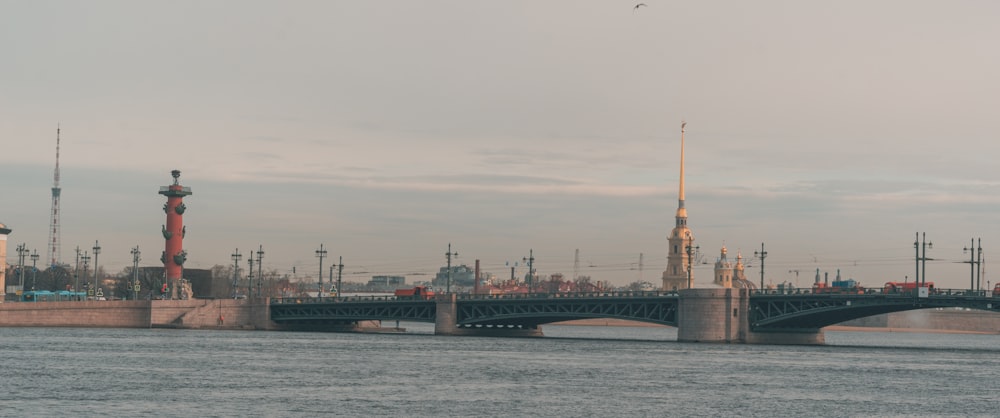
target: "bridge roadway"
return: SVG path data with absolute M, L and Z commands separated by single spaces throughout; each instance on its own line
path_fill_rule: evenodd
M 679 317 L 685 294 L 699 289 L 679 292 L 627 292 L 496 295 L 447 294 L 424 299 L 402 299 L 391 296 L 324 298 L 296 298 L 274 299 L 270 305 L 270 320 L 289 329 L 335 330 L 339 327 L 349 327 L 361 321 L 379 320 L 428 322 L 435 323 L 437 333 L 450 329 L 459 330 L 458 334 L 475 334 L 475 330 L 537 330 L 541 324 L 588 318 L 614 318 L 682 327 L 692 323 Z M 876 289 L 862 294 L 816 294 L 803 291 L 795 293 L 757 292 L 746 295 L 745 302 L 732 304 L 734 318 L 737 310 L 746 312 L 738 317 L 747 322 L 746 329 L 754 333 L 781 332 L 819 332 L 820 328 L 854 319 L 886 313 L 920 309 L 956 307 L 1000 312 L 1000 297 L 994 297 L 986 292 L 938 289 L 925 297 L 918 297 L 913 293 L 883 293 Z M 726 319 L 728 308 L 717 316 Z

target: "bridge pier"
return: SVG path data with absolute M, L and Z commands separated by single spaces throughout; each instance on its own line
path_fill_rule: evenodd
M 725 343 L 807 345 L 825 344 L 825 336 L 821 329 L 809 329 L 793 331 L 769 332 L 750 331 L 749 291 L 745 289 L 727 288 L 713 288 L 711 289 L 687 289 L 679 291 L 678 326 L 678 342 L 702 342 Z
M 684 289 L 679 291 L 678 320 L 678 341 L 686 342 L 744 343 L 748 321 L 740 319 L 745 319 L 748 303 L 745 290 L 728 288 L 713 288 L 709 289 Z
M 435 335 L 459 335 L 457 324 L 457 301 L 456 294 L 450 293 L 451 294 L 437 295 L 435 298 L 436 305 L 435 330 Z

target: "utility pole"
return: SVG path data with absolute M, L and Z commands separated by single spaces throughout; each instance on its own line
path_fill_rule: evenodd
M 529 249 L 529 257 L 521 259 L 528 264 L 528 293 L 533 293 L 534 275 L 535 269 L 534 271 L 533 264 L 534 260 L 533 253 L 533 249 Z
M 330 278 L 333 279 L 332 268 L 337 266 L 337 284 L 336 286 L 337 290 L 336 297 L 341 297 L 342 273 L 344 266 L 342 262 L 342 256 L 339 256 L 339 263 L 331 266 L 331 273 Z
M 981 285 L 982 279 L 982 275 L 984 274 L 983 259 L 983 250 L 981 246 L 981 238 L 977 240 L 977 253 L 978 251 L 977 260 L 977 290 L 981 291 L 983 290 Z
M 136 300 L 138 299 L 139 284 L 138 273 L 138 264 L 141 257 L 141 253 L 138 245 L 130 251 L 133 257 L 133 281 L 130 287 L 133 291 L 133 299 Z
M 79 292 L 79 279 L 80 257 L 80 249 L 78 245 L 75 249 L 76 257 L 74 275 L 75 283 L 74 292 Z
M 83 273 L 84 287 L 89 290 L 91 286 L 87 276 L 89 272 L 89 262 L 90 258 L 89 254 L 85 251 L 83 256 L 80 257 L 83 262 Z
M 39 254 L 37 253 L 37 249 L 35 249 L 30 256 L 33 264 L 32 267 L 33 267 L 32 282 L 31 291 L 35 291 L 36 284 L 37 278 L 37 261 L 39 258 Z
M 238 297 L 238 293 L 239 263 L 242 257 L 242 255 L 237 248 L 231 256 L 234 261 L 234 267 L 232 287 L 233 297 L 234 299 Z
M 970 253 L 970 261 L 967 262 L 970 264 L 970 291 L 976 291 L 980 290 L 981 285 L 979 282 L 979 267 L 981 264 L 982 251 L 981 242 L 981 237 L 979 240 L 978 252 L 976 246 L 976 241 L 974 238 L 969 247 L 963 248 L 963 252 L 967 252 Z
M 687 245 L 685 248 L 688 258 L 687 268 L 688 284 L 687 288 L 690 289 L 693 287 L 692 273 L 693 263 L 693 255 L 700 250 L 700 246 L 695 246 Z
M 917 233 L 915 242 L 913 243 L 916 250 L 916 265 L 917 269 L 915 279 L 918 288 L 921 287 L 926 287 L 926 261 L 929 260 L 926 256 L 926 251 L 928 248 L 932 248 L 932 243 L 926 241 L 926 233 Z M 922 256 L 921 253 L 921 248 L 922 250 Z
M 323 284 L 322 273 L 323 271 L 322 266 L 323 258 L 327 255 L 328 251 L 323 248 L 323 244 L 321 244 L 319 249 L 315 251 L 316 257 L 320 258 L 319 259 L 319 279 L 318 283 L 319 291 L 318 297 L 321 298 L 323 297 L 323 287 L 322 282 Z
M 262 249 L 262 245 L 259 245 L 259 248 L 257 252 L 258 274 L 259 278 L 257 288 L 257 298 L 261 297 L 261 291 L 264 275 L 262 268 L 262 260 L 264 253 Z
M 452 275 L 451 260 L 453 256 L 458 257 L 458 252 L 453 253 L 451 249 L 451 245 L 449 242 L 448 247 L 448 252 L 445 254 L 447 259 L 447 276 L 446 293 L 450 293 L 450 287 Z
M 248 277 L 248 290 L 247 297 L 248 299 L 252 298 L 253 294 L 252 289 L 253 291 L 253 269 L 254 265 L 253 252 L 252 249 L 249 254 L 248 261 L 249 268 Z
M 23 295 L 24 289 L 24 261 L 25 255 L 29 252 L 26 248 L 26 246 L 23 242 L 22 244 L 17 245 L 16 250 L 18 254 L 19 281 L 21 295 Z
M 96 291 L 99 279 L 99 271 L 98 256 L 101 252 L 101 248 L 97 240 L 95 240 L 95 246 L 92 248 L 94 256 L 95 266 L 95 273 L 94 277 L 95 283 L 88 292 L 92 294 L 96 297 Z
M 764 249 L 764 243 L 762 243 L 760 252 L 755 251 L 754 255 L 760 258 L 761 262 L 760 274 L 761 290 L 762 292 L 764 289 L 764 276 L 765 272 L 764 267 L 764 263 L 765 259 L 768 254 Z

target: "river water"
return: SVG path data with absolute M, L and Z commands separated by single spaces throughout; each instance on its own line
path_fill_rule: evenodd
M 137 329 L 0 328 L 0 416 L 180 416 L 184 417 L 287 416 L 628 416 L 1000 416 L 1000 335 L 845 332 L 828 331 L 826 346 L 775 346 L 678 343 L 675 329 L 638 327 L 544 326 L 545 338 L 494 338 L 433 336 L 433 324 L 405 324 L 406 334 L 359 334 Z

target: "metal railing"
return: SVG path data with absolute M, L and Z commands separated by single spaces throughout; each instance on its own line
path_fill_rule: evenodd
M 603 292 L 563 292 L 507 293 L 503 294 L 437 293 L 433 295 L 415 296 L 397 296 L 392 294 L 331 297 L 288 297 L 271 299 L 271 304 L 301 304 L 415 301 L 427 301 L 448 298 L 454 294 L 457 300 L 506 300 L 584 298 L 628 298 L 675 297 L 679 295 L 677 291 L 605 291 Z M 810 288 L 798 288 L 796 289 L 773 289 L 753 290 L 750 295 L 763 296 L 802 296 L 806 295 L 827 296 L 867 296 L 918 297 L 917 291 L 912 289 L 898 289 L 886 291 L 882 288 L 843 289 L 835 288 L 814 289 Z M 931 288 L 928 292 L 928 297 L 963 297 L 1000 298 L 1000 294 L 989 290 L 947 289 Z
M 513 300 L 534 299 L 593 298 L 638 298 L 679 296 L 676 291 L 606 291 L 602 292 L 558 292 L 550 293 L 546 292 L 524 293 L 488 294 L 454 293 L 457 300 Z M 448 298 L 453 294 L 443 293 L 437 293 L 433 295 L 417 296 L 375 295 L 331 297 L 295 297 L 275 298 L 271 299 L 271 304 L 303 304 L 326 303 L 361 302 L 417 301 L 426 300 L 435 300 L 439 298 Z
M 549 299 L 572 298 L 607 298 L 611 297 L 620 298 L 628 298 L 632 297 L 637 298 L 676 296 L 679 294 L 675 291 L 601 291 L 599 292 L 556 292 L 550 293 L 546 292 L 524 293 L 486 294 L 481 294 L 461 293 L 456 295 L 458 300 L 485 300 L 508 299 Z
M 894 296 L 908 296 L 913 297 L 919 295 L 918 290 L 914 289 L 891 289 L 887 290 L 883 288 L 823 288 L 819 289 L 807 288 L 800 288 L 796 289 L 772 289 L 754 290 L 751 294 L 756 295 L 778 296 L 785 295 L 789 296 L 806 295 L 871 295 Z M 928 297 L 942 296 L 983 297 L 988 298 L 993 297 L 1000 298 L 1000 294 L 987 290 L 951 289 L 930 288 L 928 291 Z

